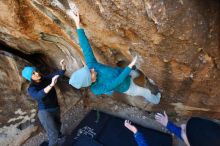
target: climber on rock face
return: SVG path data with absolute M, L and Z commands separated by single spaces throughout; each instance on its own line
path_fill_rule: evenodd
M 61 60 L 60 64 L 62 68 L 62 70 L 58 70 L 58 71 L 46 76 L 42 76 L 36 69 L 35 67 L 28 66 L 23 69 L 22 71 L 22 75 L 23 77 L 31 82 L 28 88 L 28 93 L 32 98 L 38 102 L 38 117 L 42 125 L 46 131 L 49 139 L 49 146 L 55 146 L 59 143 L 59 139 L 62 137 L 62 133 L 60 132 L 61 128 L 60 113 L 60 108 L 58 102 L 56 91 L 54 87 L 57 82 L 58 77 L 64 75 L 65 69 L 66 64 L 65 66 L 64 60 Z
M 91 90 L 93 94 L 98 95 L 103 94 L 107 94 L 109 95 L 116 91 L 122 93 L 133 96 L 140 96 L 144 97 L 146 101 L 155 104 L 159 104 L 161 95 L 162 94 L 158 93 L 156 95 L 152 94 L 150 90 L 139 86 L 134 83 L 133 79 L 139 76 L 139 74 L 136 70 L 132 70 L 132 68 L 135 64 L 137 59 L 137 55 L 128 66 L 124 68 L 116 67 L 112 67 L 99 63 L 96 59 L 93 53 L 93 51 L 86 36 L 84 31 L 80 26 L 80 21 L 79 14 L 77 9 L 69 9 L 71 10 L 67 10 L 67 14 L 74 20 L 77 28 L 77 32 L 79 40 L 80 46 L 82 49 L 85 58 L 86 64 L 86 66 L 78 70 L 72 74 L 68 84 L 70 84 L 74 87 L 78 89 L 82 88 L 83 87 L 90 87 Z
M 175 134 L 178 138 L 184 141 L 187 146 L 220 146 L 220 124 L 215 123 L 215 122 L 197 117 L 192 117 L 188 120 L 186 124 L 182 124 L 181 127 L 177 126 L 168 120 L 168 117 L 165 111 L 164 114 L 158 113 L 155 116 L 156 121 L 163 125 L 164 126 L 171 132 Z

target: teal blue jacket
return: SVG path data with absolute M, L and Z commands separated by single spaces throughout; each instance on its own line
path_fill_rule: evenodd
M 96 82 L 93 83 L 90 87 L 91 91 L 96 95 L 105 94 L 109 94 L 115 91 L 122 92 L 123 92 L 127 91 L 130 85 L 130 79 L 131 81 L 129 74 L 131 72 L 131 68 L 127 67 L 123 69 L 124 68 L 116 67 L 112 67 L 99 63 L 96 59 L 94 55 L 91 47 L 83 29 L 77 29 L 77 32 L 79 40 L 80 46 L 82 49 L 86 63 L 86 64 L 90 70 L 91 69 L 94 68 L 97 73 L 97 77 Z

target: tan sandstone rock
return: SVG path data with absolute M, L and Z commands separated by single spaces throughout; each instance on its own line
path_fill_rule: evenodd
M 162 92 L 162 98 L 160 104 L 155 106 L 143 104 L 143 98 L 134 98 L 118 96 L 116 98 L 125 102 L 141 108 L 155 111 L 162 110 L 167 110 L 176 114 L 188 116 L 195 115 L 205 116 L 220 119 L 220 69 L 219 34 L 219 1 L 215 0 L 211 1 L 201 0 L 203 1 L 179 0 L 175 1 L 171 0 L 164 1 L 156 0 L 69 0 L 75 3 L 80 12 L 82 22 L 94 50 L 95 54 L 100 62 L 114 66 L 121 61 L 130 62 L 133 53 L 138 54 L 139 58 L 138 68 L 149 78 L 154 80 Z M 47 65 L 53 68 L 58 67 L 60 59 L 65 58 L 67 62 L 67 76 L 83 65 L 82 54 L 79 47 L 76 35 L 74 24 L 62 9 L 52 0 L 2 0 L 0 4 L 0 40 L 9 46 L 26 54 L 30 54 L 39 53 L 45 56 Z M 65 0 L 59 0 L 64 9 L 68 8 L 68 2 Z M 20 90 L 19 86 L 14 86 L 12 90 Z M 18 76 L 16 80 L 22 80 Z M 9 77 L 6 73 L 4 77 Z

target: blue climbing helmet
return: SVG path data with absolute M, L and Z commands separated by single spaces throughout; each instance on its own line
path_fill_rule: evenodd
M 91 75 L 89 68 L 86 66 L 74 72 L 71 76 L 69 82 L 69 84 L 78 89 L 80 89 L 82 87 L 87 87 L 91 85 L 92 84 Z
M 24 69 L 22 71 L 22 77 L 23 77 L 28 80 L 31 81 L 32 75 L 35 70 L 36 72 L 36 68 L 35 67 L 28 66 L 24 67 Z

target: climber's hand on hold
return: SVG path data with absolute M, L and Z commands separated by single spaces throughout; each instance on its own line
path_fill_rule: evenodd
M 132 68 L 135 64 L 137 60 L 137 55 L 133 58 L 132 62 L 127 66 L 130 68 Z
M 62 70 L 66 70 L 66 65 L 64 60 L 63 58 L 60 62 L 60 67 L 61 65 Z
M 69 17 L 73 19 L 78 30 L 79 27 L 80 29 L 80 20 L 79 11 L 76 9 L 68 9 L 66 12 Z

